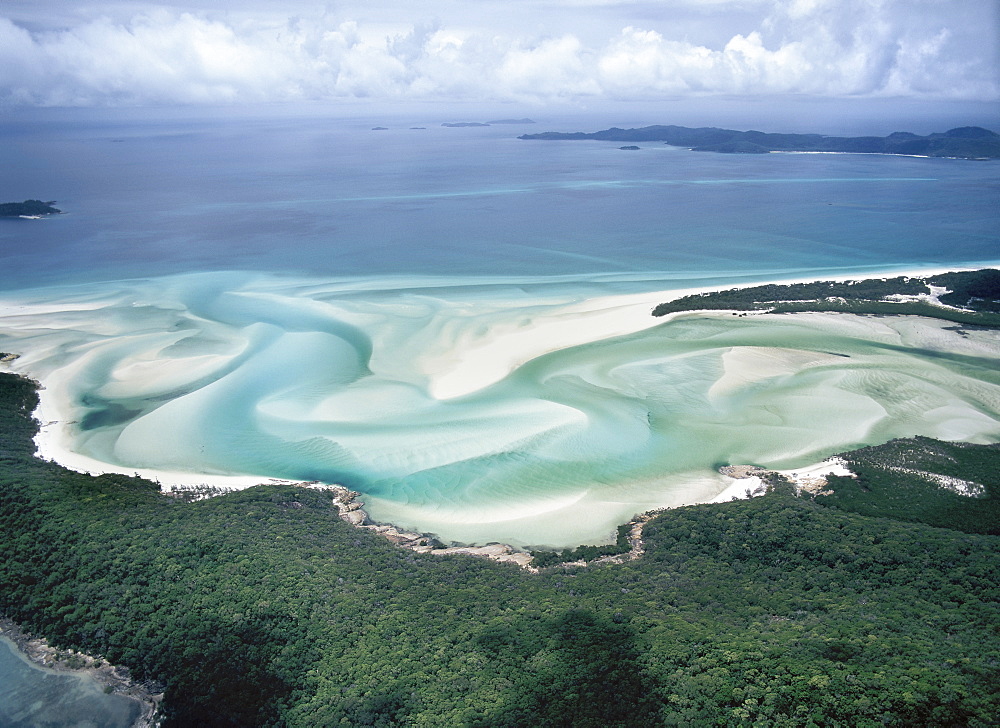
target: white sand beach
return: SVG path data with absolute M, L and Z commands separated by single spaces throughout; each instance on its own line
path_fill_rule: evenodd
M 365 292 L 332 293 L 317 282 L 270 284 L 221 299 L 229 306 L 216 321 L 190 315 L 184 297 L 189 287 L 165 281 L 68 301 L 66 308 L 34 291 L 30 300 L 0 300 L 0 350 L 21 355 L 4 367 L 40 381 L 38 456 L 82 472 L 139 474 L 165 487 L 193 485 L 231 489 L 275 482 L 339 482 L 339 473 L 357 472 L 378 487 L 364 497 L 374 519 L 457 541 L 561 545 L 610 537 L 614 526 L 647 509 L 743 497 L 760 482 L 732 482 L 712 469 L 713 461 L 756 462 L 809 478 L 809 469 L 843 444 L 915 434 L 976 441 L 1000 439 L 999 388 L 926 359 L 916 371 L 906 352 L 911 349 L 1000 361 L 1000 344 L 994 332 L 960 332 L 945 322 L 906 316 L 888 318 L 826 313 L 734 317 L 726 310 L 652 317 L 655 304 L 687 295 L 732 287 L 540 298 L 468 296 L 434 288 L 367 299 Z M 826 280 L 928 275 L 943 269 L 822 277 Z M 358 340 L 370 335 L 370 358 Z

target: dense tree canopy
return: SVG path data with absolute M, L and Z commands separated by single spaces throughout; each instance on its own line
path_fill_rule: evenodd
M 825 281 L 791 284 L 771 284 L 689 295 L 659 304 L 653 310 L 654 317 L 683 311 L 704 310 L 769 311 L 780 313 L 819 311 L 889 315 L 917 315 L 965 324 L 1000 327 L 1000 271 L 992 268 L 975 271 L 954 272 L 922 277 L 901 277 L 838 282 Z M 946 307 L 919 300 L 891 300 L 893 296 L 916 296 L 930 293 L 932 285 L 946 290 L 939 299 Z
M 900 521 L 889 506 L 877 518 L 823 505 L 780 491 L 754 500 L 674 509 L 646 524 L 646 556 L 621 565 L 585 568 L 553 567 L 537 574 L 471 557 L 436 557 L 406 551 L 340 520 L 327 492 L 288 486 L 265 486 L 190 504 L 163 496 L 146 480 L 116 475 L 88 476 L 33 458 L 35 388 L 23 379 L 1 375 L 0 397 L 0 611 L 59 645 L 95 652 L 167 685 L 168 726 L 692 726 L 989 726 L 1000 712 L 999 537 Z

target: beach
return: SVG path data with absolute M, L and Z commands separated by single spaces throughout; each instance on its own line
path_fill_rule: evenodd
M 199 486 L 232 489 L 274 482 L 320 481 L 361 491 L 373 520 L 460 543 L 558 547 L 610 539 L 616 526 L 647 510 L 730 498 L 742 487 L 715 471 L 719 462 L 756 464 L 779 470 L 806 468 L 853 444 L 915 434 L 980 442 L 1000 438 L 998 386 L 964 365 L 962 357 L 1000 361 L 995 332 L 964 331 L 932 319 L 818 313 L 737 317 L 726 311 L 650 315 L 657 302 L 727 286 L 608 293 L 592 286 L 553 286 L 531 295 L 511 284 L 451 287 L 414 281 L 379 289 L 312 280 L 253 279 L 234 286 L 203 275 L 125 284 L 120 290 L 78 291 L 63 304 L 33 292 L 34 301 L 6 296 L 0 308 L 0 349 L 21 355 L 6 367 L 40 382 L 38 456 L 80 471 L 138 474 L 170 487 Z M 843 280 L 945 272 L 927 269 L 831 276 Z M 939 352 L 938 360 L 920 358 L 919 351 Z M 957 358 L 944 367 L 940 355 Z

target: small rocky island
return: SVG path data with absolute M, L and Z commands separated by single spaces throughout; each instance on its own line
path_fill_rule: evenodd
M 55 201 L 44 202 L 39 200 L 30 199 L 20 202 L 0 203 L 0 217 L 38 218 L 53 214 L 58 214 L 62 211 L 52 206 Z
M 1000 159 L 1000 134 L 981 127 L 973 126 L 955 128 L 945 132 L 922 136 L 908 132 L 895 132 L 886 136 L 840 137 L 817 134 L 791 134 L 744 131 L 716 128 L 692 128 L 670 125 L 656 125 L 630 129 L 612 128 L 591 133 L 579 132 L 548 132 L 520 135 L 521 140 L 596 140 L 620 142 L 661 142 L 673 146 L 686 147 L 690 150 L 734 154 L 760 154 L 774 152 L 851 153 L 883 154 L 970 159 Z

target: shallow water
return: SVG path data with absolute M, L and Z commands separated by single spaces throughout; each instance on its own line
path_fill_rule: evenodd
M 199 275 L 131 283 L 111 294 L 107 285 L 76 290 L 76 297 L 11 304 L 0 318 L 5 347 L 25 352 L 14 366 L 46 381 L 42 418 L 45 443 L 86 456 L 83 467 L 107 463 L 122 471 L 182 471 L 192 474 L 238 474 L 343 484 L 361 491 L 373 517 L 436 533 L 444 540 L 556 545 L 609 538 L 615 524 L 651 507 L 711 500 L 728 482 L 714 471 L 722 463 L 752 463 L 777 468 L 800 467 L 854 446 L 914 435 L 985 442 L 1000 439 L 1000 342 L 993 331 L 959 331 L 947 323 L 915 318 L 830 315 L 681 315 L 661 324 L 634 297 L 598 296 L 600 286 L 568 283 L 535 291 L 499 283 L 483 289 L 410 279 L 379 289 L 326 281 Z M 603 317 L 620 310 L 641 330 L 622 336 L 600 336 Z
M 42 445 L 72 467 L 140 472 L 194 481 L 231 475 L 343 483 L 362 492 L 372 516 L 458 541 L 561 545 L 608 540 L 616 524 L 647 508 L 709 500 L 727 485 L 714 469 L 723 462 L 799 467 L 848 448 L 913 434 L 988 442 L 1000 439 L 997 335 L 915 320 L 822 316 L 681 316 L 663 324 L 647 314 L 665 290 L 769 280 L 988 263 L 997 257 L 997 164 L 859 155 L 713 155 L 654 145 L 629 153 L 603 143 L 518 141 L 515 134 L 540 128 L 448 128 L 415 118 L 372 133 L 373 122 L 327 120 L 29 120 L 13 116 L 3 123 L 13 142 L 0 150 L 3 198 L 54 197 L 69 214 L 38 221 L 0 221 L 4 289 L 0 306 L 0 350 L 23 354 L 13 368 L 43 380 Z M 577 119 L 568 128 L 602 128 L 609 121 Z
M 87 676 L 45 669 L 33 664 L 17 652 L 16 646 L 6 638 L 0 638 L 0 728 L 128 728 L 141 716 L 141 707 L 137 701 L 118 695 L 105 694 L 99 684 Z

